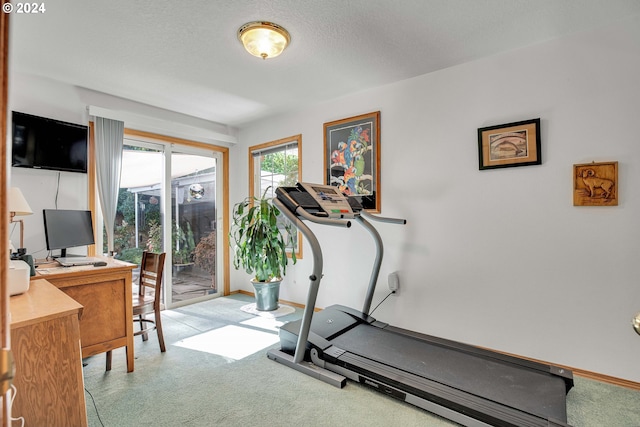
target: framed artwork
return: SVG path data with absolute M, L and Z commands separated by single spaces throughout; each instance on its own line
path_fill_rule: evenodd
M 579 164 L 573 165 L 573 206 L 618 206 L 618 162 L 605 162 L 597 163 L 593 162 L 588 164 Z
M 541 149 L 540 118 L 529 120 L 482 128 L 478 130 L 479 170 L 509 167 L 536 165 L 541 164 Z
M 338 187 L 343 193 L 353 197 L 358 197 L 364 208 L 373 213 L 380 213 L 380 112 L 378 111 L 323 124 L 324 126 L 324 158 L 325 184 Z

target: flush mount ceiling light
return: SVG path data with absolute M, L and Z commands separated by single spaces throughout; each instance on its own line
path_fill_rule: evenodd
M 243 44 L 246 50 L 253 55 L 264 59 L 277 57 L 287 47 L 290 42 L 290 36 L 287 30 L 280 26 L 271 22 L 259 21 L 254 21 L 245 24 L 238 29 L 238 38 Z

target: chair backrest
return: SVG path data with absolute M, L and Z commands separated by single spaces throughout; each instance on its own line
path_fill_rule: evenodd
M 154 253 L 145 251 L 143 254 L 140 270 L 139 283 L 139 295 L 146 295 L 146 291 L 149 289 L 153 290 L 155 297 L 154 308 L 159 310 L 161 295 L 162 278 L 166 253 Z

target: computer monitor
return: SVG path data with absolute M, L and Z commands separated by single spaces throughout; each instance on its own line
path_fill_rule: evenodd
M 63 210 L 43 209 L 44 226 L 47 250 L 61 249 L 61 257 L 65 257 L 67 248 L 90 245 L 95 244 L 92 223 L 92 218 L 91 211 L 83 210 Z

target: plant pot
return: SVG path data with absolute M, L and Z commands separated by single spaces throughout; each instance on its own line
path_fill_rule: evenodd
M 259 282 L 252 280 L 251 282 L 254 288 L 255 292 L 256 309 L 259 311 L 272 311 L 278 309 L 279 290 L 281 281 Z

